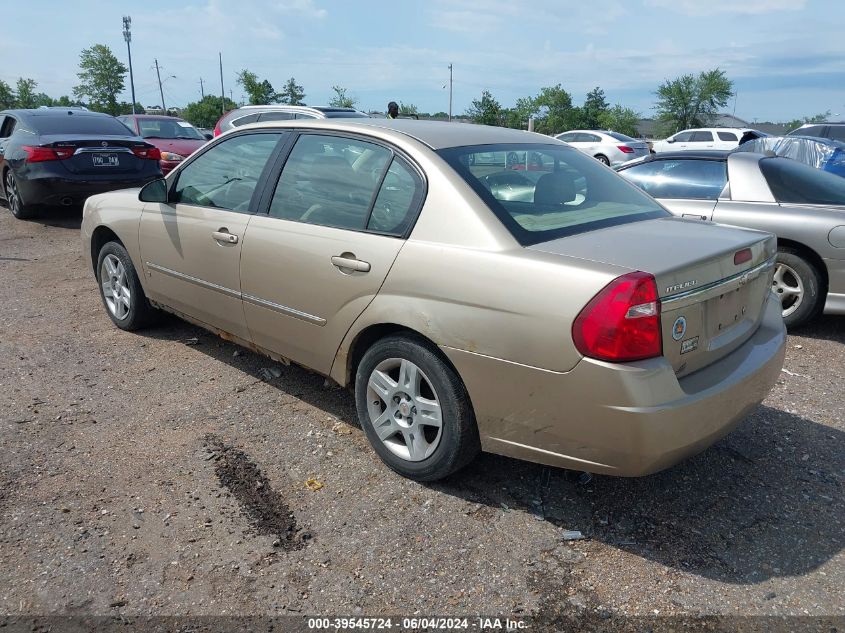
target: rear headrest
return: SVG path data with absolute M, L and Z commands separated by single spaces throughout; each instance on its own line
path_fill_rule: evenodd
M 311 173 L 312 180 L 330 181 L 334 182 L 352 184 L 355 179 L 355 173 L 351 166 L 343 157 L 337 156 L 319 156 L 313 161 Z
M 555 172 L 542 175 L 535 184 L 534 198 L 534 203 L 540 205 L 553 206 L 558 205 L 575 200 L 576 194 L 575 184 L 573 178 L 568 174 L 564 172 Z

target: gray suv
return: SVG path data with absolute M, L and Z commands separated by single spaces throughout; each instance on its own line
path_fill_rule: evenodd
M 845 142 L 845 122 L 838 122 L 836 123 L 815 123 L 805 124 L 798 128 L 788 133 L 788 136 L 808 136 L 831 139 L 832 140 Z
M 240 107 L 225 114 L 219 119 L 214 129 L 214 136 L 218 136 L 223 133 L 232 129 L 249 123 L 297 119 L 354 118 L 368 118 L 369 115 L 351 108 L 323 106 L 301 106 L 276 104 L 277 105 L 249 105 Z

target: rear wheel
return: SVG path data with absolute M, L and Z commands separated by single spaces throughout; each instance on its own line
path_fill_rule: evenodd
M 604 155 L 600 154 L 595 156 L 596 159 L 600 162 L 608 166 L 610 165 L 610 160 Z
M 798 327 L 816 315 L 821 306 L 822 293 L 820 287 L 820 275 L 814 266 L 800 255 L 798 251 L 782 246 L 778 251 L 772 289 L 781 301 L 783 318 L 787 327 Z
M 4 191 L 8 207 L 15 218 L 20 219 L 28 219 L 34 217 L 34 213 L 33 208 L 29 205 L 24 204 L 16 178 L 10 168 L 5 172 L 4 183 Z
M 358 414 L 362 427 L 375 451 L 388 466 L 401 475 L 419 481 L 432 481 L 446 477 L 469 463 L 480 450 L 478 432 L 469 399 L 462 382 L 452 368 L 443 361 L 423 339 L 410 336 L 390 336 L 375 343 L 364 355 L 357 369 L 355 391 Z
M 137 330 L 150 324 L 154 319 L 156 311 L 150 304 L 146 297 L 133 264 L 123 245 L 117 242 L 109 242 L 101 248 L 98 258 L 97 277 L 102 301 L 110 318 L 118 328 L 129 331 Z

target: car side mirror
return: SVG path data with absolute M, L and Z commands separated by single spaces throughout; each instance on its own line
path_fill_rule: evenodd
M 674 143 L 676 139 L 670 138 L 665 140 L 667 141 L 665 142 L 670 143 Z
M 139 191 L 139 200 L 143 202 L 158 203 L 167 203 L 167 186 L 165 178 L 159 178 L 148 183 Z
M 203 133 L 203 137 L 204 136 L 206 140 L 212 140 L 213 138 L 213 134 L 211 133 L 205 132 L 207 133 Z

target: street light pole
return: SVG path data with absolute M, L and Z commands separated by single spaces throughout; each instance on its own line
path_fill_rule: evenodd
M 128 58 L 129 64 L 130 78 L 131 96 L 132 102 L 131 106 L 133 115 L 136 113 L 135 108 L 135 103 L 136 101 L 134 87 L 134 80 L 131 53 L 131 48 L 130 44 L 131 40 L 131 16 L 123 16 L 123 35 L 127 45 Z
M 159 85 L 160 91 L 160 95 L 162 104 L 162 108 L 167 115 L 167 110 L 164 101 L 162 85 L 157 59 L 155 59 L 155 66 Z

